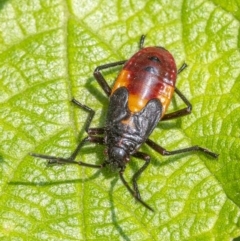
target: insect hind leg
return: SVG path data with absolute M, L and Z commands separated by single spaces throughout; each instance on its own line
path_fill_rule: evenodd
M 180 68 L 178 69 L 177 74 L 179 74 L 184 70 L 186 69 L 188 65 L 184 62 Z
M 146 36 L 147 35 L 142 35 L 140 39 L 139 45 L 139 49 L 140 49 L 144 48 L 144 44 Z
M 102 70 L 117 66 L 122 65 L 128 60 L 122 60 L 124 61 L 119 61 L 111 63 L 110 63 L 103 65 L 97 66 L 93 73 L 94 76 L 98 83 L 101 87 L 107 96 L 110 96 L 111 92 L 111 89 L 106 80 L 101 72 Z

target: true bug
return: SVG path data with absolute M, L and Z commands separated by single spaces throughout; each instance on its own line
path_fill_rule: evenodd
M 105 127 L 99 128 L 89 128 L 91 122 L 96 112 L 72 98 L 72 102 L 85 110 L 89 113 L 85 129 L 88 135 L 82 140 L 69 158 L 57 157 L 33 153 L 29 155 L 36 157 L 47 159 L 49 164 L 74 164 L 94 168 L 102 168 L 109 165 L 111 169 L 118 172 L 121 180 L 133 197 L 148 209 L 152 211 L 154 210 L 142 200 L 139 191 L 137 181 L 142 172 L 146 169 L 150 162 L 150 156 L 138 150 L 141 146 L 144 143 L 162 155 L 173 155 L 186 152 L 197 151 L 203 152 L 217 159 L 218 155 L 205 148 L 197 146 L 193 146 L 186 148 L 173 151 L 168 151 L 148 138 L 158 123 L 160 121 L 171 120 L 191 113 L 192 106 L 185 96 L 175 86 L 177 74 L 181 73 L 187 66 L 185 63 L 177 70 L 174 58 L 165 48 L 157 46 L 153 47 L 143 47 L 145 36 L 142 35 L 140 41 L 140 50 L 129 59 L 99 66 L 94 71 L 94 76 L 110 100 Z M 106 145 L 107 160 L 99 165 L 90 164 L 75 160 L 82 147 L 87 142 Z M 123 175 L 126 165 L 130 160 L 130 155 L 143 160 L 145 164 L 132 176 L 133 188 L 128 184 Z M 124 65 L 116 80 L 112 90 L 100 71 L 120 65 Z M 174 112 L 165 114 L 168 106 L 172 98 L 174 91 L 180 97 L 187 107 Z

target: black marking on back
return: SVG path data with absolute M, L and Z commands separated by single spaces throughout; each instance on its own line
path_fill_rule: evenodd
M 154 62 L 162 63 L 161 62 L 159 58 L 155 56 L 152 56 L 148 58 L 150 60 Z
M 144 70 L 152 74 L 158 74 L 155 68 L 151 66 L 148 66 L 144 68 Z

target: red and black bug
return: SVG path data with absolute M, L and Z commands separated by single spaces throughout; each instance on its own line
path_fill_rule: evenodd
M 74 164 L 94 168 L 103 168 L 108 165 L 115 171 L 118 171 L 121 180 L 133 197 L 152 212 L 154 210 L 141 199 L 138 187 L 137 180 L 150 163 L 150 156 L 138 150 L 144 143 L 162 155 L 173 155 L 186 152 L 197 151 L 203 152 L 217 159 L 218 155 L 202 147 L 194 146 L 173 151 L 168 151 L 148 138 L 158 123 L 158 122 L 177 118 L 191 113 L 192 106 L 187 99 L 175 86 L 177 75 L 187 67 L 185 63 L 177 70 L 174 58 L 167 50 L 162 47 L 143 47 L 145 36 L 143 35 L 140 41 L 140 50 L 128 60 L 121 61 L 98 66 L 94 72 L 94 76 L 110 100 L 105 127 L 99 128 L 89 128 L 91 122 L 94 116 L 95 112 L 90 108 L 73 99 L 72 102 L 90 113 L 87 120 L 85 129 L 88 136 L 82 140 L 69 158 L 64 158 L 32 153 L 31 156 L 47 159 L 49 164 Z M 107 159 L 100 165 L 90 164 L 75 160 L 82 147 L 87 142 L 101 144 L 106 146 Z M 132 176 L 133 188 L 128 184 L 123 175 L 127 164 L 130 160 L 131 155 L 144 161 L 144 165 Z M 110 87 L 100 71 L 120 65 L 124 65 L 112 89 Z M 180 97 L 187 107 L 171 113 L 166 113 L 169 104 L 172 98 L 174 92 Z

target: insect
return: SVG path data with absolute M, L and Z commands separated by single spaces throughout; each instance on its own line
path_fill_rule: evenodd
M 168 151 L 150 139 L 149 136 L 157 125 L 159 121 L 165 121 L 184 116 L 191 113 L 192 107 L 190 103 L 178 88 L 175 87 L 177 75 L 181 73 L 187 66 L 185 63 L 177 70 L 174 58 L 165 48 L 157 46 L 151 47 L 144 47 L 145 36 L 142 35 L 140 41 L 140 50 L 129 59 L 99 66 L 94 71 L 94 76 L 105 93 L 109 97 L 110 101 L 107 114 L 105 127 L 97 128 L 90 128 L 90 124 L 94 116 L 95 112 L 90 108 L 72 98 L 72 102 L 89 113 L 85 129 L 88 135 L 78 145 L 75 150 L 69 158 L 65 158 L 33 153 L 29 155 L 48 160 L 48 164 L 74 164 L 87 167 L 100 169 L 109 166 L 112 171 L 117 171 L 122 182 L 134 198 L 149 210 L 154 211 L 147 203 L 142 200 L 138 187 L 137 180 L 150 163 L 150 156 L 138 150 L 142 144 L 146 144 L 154 150 L 162 155 L 173 155 L 186 152 L 199 151 L 205 153 L 214 158 L 219 156 L 205 148 L 198 146 L 193 146 L 182 149 L 172 151 Z M 106 160 L 100 165 L 89 164 L 84 162 L 75 160 L 82 147 L 87 142 L 100 144 L 106 146 Z M 141 159 L 144 163 L 140 169 L 133 175 L 132 180 L 133 185 L 132 189 L 123 174 L 131 156 Z M 102 70 L 121 65 L 124 65 L 114 84 L 112 90 L 101 73 Z M 169 104 L 175 91 L 181 100 L 185 103 L 186 107 L 171 113 L 166 113 Z

